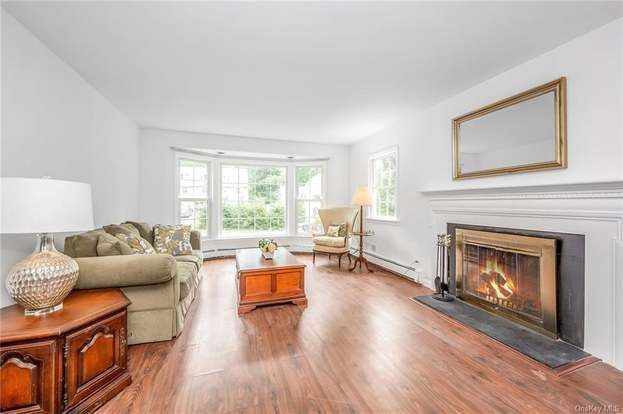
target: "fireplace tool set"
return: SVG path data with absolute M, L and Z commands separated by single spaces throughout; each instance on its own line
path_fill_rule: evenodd
M 451 235 L 447 234 L 437 234 L 437 259 L 436 276 L 434 280 L 436 291 L 433 295 L 433 298 L 442 301 L 450 302 L 454 300 L 453 296 L 449 294 L 448 267 L 448 250 L 451 244 Z

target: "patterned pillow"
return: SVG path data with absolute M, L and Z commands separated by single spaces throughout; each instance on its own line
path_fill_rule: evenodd
M 338 237 L 340 225 L 329 225 L 327 229 L 327 236 L 332 237 Z
M 192 247 L 190 241 L 191 228 L 187 225 L 156 225 L 154 228 L 154 246 L 157 252 L 170 254 L 175 256 L 182 255 L 188 255 L 192 253 Z
M 120 233 L 115 235 L 115 237 L 129 245 L 132 250 L 135 254 L 154 254 L 156 253 L 153 247 L 149 243 L 148 241 L 139 236 L 132 234 L 130 235 L 126 234 Z
M 118 238 L 111 235 L 107 233 L 99 234 L 96 250 L 98 256 L 126 255 L 131 255 L 135 253 L 131 247 L 126 243 L 122 241 Z
M 346 237 L 347 235 L 347 227 L 346 223 L 341 223 L 343 224 L 333 224 L 328 226 L 327 231 L 327 236 L 334 237 Z

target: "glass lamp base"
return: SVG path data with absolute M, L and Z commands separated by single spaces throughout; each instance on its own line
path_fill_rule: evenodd
M 44 308 L 38 309 L 24 309 L 24 314 L 27 316 L 38 316 L 47 314 L 55 312 L 59 310 L 63 309 L 63 302 L 60 303 L 56 305 Z

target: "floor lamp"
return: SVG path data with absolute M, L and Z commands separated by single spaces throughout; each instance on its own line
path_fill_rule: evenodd
M 359 232 L 353 232 L 353 234 L 359 236 L 359 254 L 349 271 L 353 271 L 359 263 L 360 271 L 363 263 L 369 272 L 373 272 L 369 267 L 368 261 L 364 256 L 364 244 L 363 240 L 364 236 L 374 234 L 364 232 L 364 207 L 372 206 L 373 202 L 373 197 L 368 187 L 358 187 L 354 195 L 352 203 L 360 207 L 359 217 L 360 221 L 360 227 Z

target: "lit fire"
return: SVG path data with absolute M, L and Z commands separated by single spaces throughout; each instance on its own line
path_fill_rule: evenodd
M 502 300 L 508 300 L 514 294 L 516 289 L 512 280 L 505 275 L 498 265 L 498 261 L 494 259 L 487 259 L 485 269 L 481 271 L 481 280 L 485 283 L 486 294 L 490 295 Z

